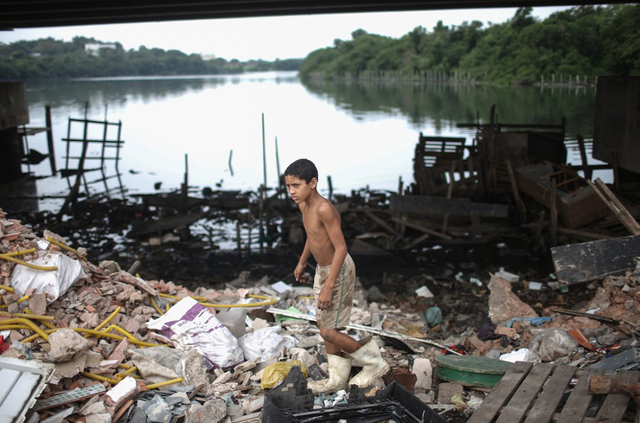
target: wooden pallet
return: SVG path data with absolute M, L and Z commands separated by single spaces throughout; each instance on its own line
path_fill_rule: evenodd
M 535 364 L 517 361 L 494 388 L 468 421 L 468 423 L 516 423 L 520 422 L 531 423 L 541 423 L 556 422 L 561 423 L 595 422 L 621 423 L 631 399 L 626 394 L 590 395 L 587 391 L 589 375 L 603 375 L 602 369 L 593 369 L 579 370 L 571 366 L 555 366 L 547 363 Z M 625 371 L 611 376 L 624 383 L 630 383 L 640 381 L 640 371 Z M 587 412 L 594 404 L 599 404 L 595 417 L 586 417 Z M 567 400 L 562 404 L 563 396 L 570 391 Z M 640 412 L 635 416 L 636 422 L 640 417 Z M 577 384 L 570 383 L 577 378 Z

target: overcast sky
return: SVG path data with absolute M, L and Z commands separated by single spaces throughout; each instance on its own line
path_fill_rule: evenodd
M 20 40 L 30 40 L 49 37 L 70 41 L 75 36 L 93 37 L 97 40 L 107 42 L 119 42 L 127 49 L 137 49 L 143 45 L 149 48 L 175 49 L 187 53 L 213 54 L 229 60 L 235 58 L 243 61 L 260 58 L 266 60 L 293 58 L 303 58 L 313 50 L 333 45 L 333 39 L 349 40 L 354 30 L 361 28 L 368 32 L 398 38 L 420 25 L 430 31 L 440 19 L 446 25 L 459 25 L 465 21 L 480 20 L 486 26 L 489 22 L 500 23 L 512 18 L 517 8 L 495 8 L 489 9 L 442 10 L 435 11 L 366 13 L 230 19 L 179 21 L 169 22 L 21 29 L 13 31 L 0 31 L 0 42 L 9 43 Z M 533 9 L 533 15 L 543 20 L 552 13 L 568 7 L 541 7 Z

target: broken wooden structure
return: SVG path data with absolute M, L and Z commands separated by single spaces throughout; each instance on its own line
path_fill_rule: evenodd
M 69 118 L 67 136 L 61 140 L 66 142 L 65 169 L 61 169 L 61 174 L 67 178 L 70 193 L 62 208 L 64 211 L 69 202 L 73 203 L 78 194 L 81 182 L 83 183 L 87 197 L 91 197 L 90 185 L 102 183 L 104 187 L 103 194 L 108 197 L 116 189 L 124 198 L 125 192 L 119 168 L 120 151 L 125 141 L 121 139 L 122 127 L 122 122 L 109 122 L 105 114 L 104 120 L 88 119 L 88 103 L 86 103 L 84 119 Z M 101 177 L 87 182 L 87 172 L 100 172 Z M 86 161 L 98 161 L 96 167 L 86 168 Z M 117 178 L 117 185 L 114 189 L 109 187 L 108 181 Z M 81 144 L 81 152 L 72 151 L 72 144 Z M 101 137 L 91 138 L 90 132 L 100 132 Z M 108 169 L 107 164 L 113 162 L 112 174 Z M 70 181 L 75 175 L 75 183 Z M 91 146 L 97 147 L 90 151 Z M 79 131 L 82 136 L 76 136 Z
M 591 368 L 580 370 L 573 366 L 555 366 L 550 363 L 542 363 L 516 362 L 509 370 L 470 418 L 468 423 L 508 423 L 512 422 L 539 423 L 559 422 L 564 423 L 597 422 L 621 423 L 631 402 L 628 394 L 614 391 L 605 394 L 595 395 L 589 391 L 589 375 L 598 376 L 604 373 L 603 369 Z M 634 371 L 621 371 L 618 375 L 609 375 L 617 382 L 625 384 L 639 382 L 640 372 Z M 566 392 L 570 392 L 567 398 Z

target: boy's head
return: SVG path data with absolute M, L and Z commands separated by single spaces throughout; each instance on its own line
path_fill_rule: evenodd
M 306 159 L 298 159 L 292 163 L 285 169 L 284 176 L 293 176 L 305 181 L 306 183 L 310 183 L 313 178 L 318 179 L 318 172 L 316 166 L 310 160 Z

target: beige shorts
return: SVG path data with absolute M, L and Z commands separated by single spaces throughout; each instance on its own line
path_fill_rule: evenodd
M 341 329 L 345 327 L 349 324 L 354 293 L 356 270 L 352 257 L 348 254 L 345 258 L 344 263 L 335 283 L 331 304 L 329 308 L 325 310 L 316 310 L 317 322 L 319 328 L 324 329 Z M 331 268 L 330 264 L 325 266 L 317 266 L 313 287 L 316 304 L 321 291 L 329 275 Z

